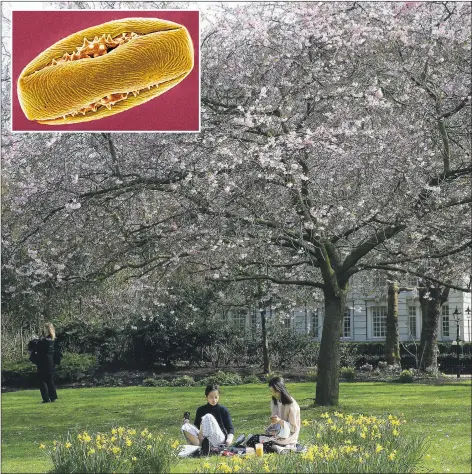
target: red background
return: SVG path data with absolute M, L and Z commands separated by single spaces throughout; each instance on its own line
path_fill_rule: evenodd
M 13 11 L 12 38 L 13 84 L 12 91 L 12 131 L 45 131 L 49 132 L 66 131 L 199 131 L 200 98 L 199 89 L 200 72 L 199 67 L 199 11 L 175 10 L 169 11 L 159 10 L 124 11 L 120 10 L 101 11 L 89 10 L 81 11 L 60 10 L 56 11 Z M 63 38 L 80 30 L 106 22 L 128 17 L 152 17 L 175 22 L 184 25 L 188 30 L 193 42 L 195 53 L 193 70 L 182 82 L 160 96 L 138 106 L 112 116 L 89 122 L 52 126 L 39 124 L 26 118 L 18 101 L 16 84 L 19 76 L 24 67 L 45 49 Z

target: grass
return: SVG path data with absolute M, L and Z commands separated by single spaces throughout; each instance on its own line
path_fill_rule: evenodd
M 179 433 L 183 411 L 195 412 L 196 407 L 206 402 L 202 387 L 167 387 L 163 388 L 128 387 L 124 388 L 91 388 L 58 390 L 59 400 L 53 404 L 40 404 L 39 390 L 28 390 L 2 394 L 2 458 L 1 473 L 46 472 L 51 466 L 49 460 L 42 455 L 38 447 L 41 442 L 49 442 L 70 430 L 74 433 L 85 429 L 89 432 L 106 431 L 115 426 L 121 425 L 141 429 L 145 427 L 154 432 L 165 432 L 174 437 L 180 437 Z M 345 413 L 362 413 L 370 415 L 403 414 L 409 423 L 402 430 L 430 437 L 429 455 L 424 460 L 423 469 L 435 472 L 471 473 L 471 383 L 467 382 L 442 385 L 397 384 L 379 383 L 342 383 L 340 391 L 340 405 L 337 409 Z M 222 387 L 221 403 L 230 409 L 236 430 L 236 436 L 241 433 L 258 433 L 268 424 L 270 395 L 265 384 Z M 318 419 L 324 408 L 312 406 L 314 383 L 287 384 L 302 408 L 302 419 Z M 173 472 L 192 472 L 202 461 L 197 459 L 185 459 L 173 468 Z

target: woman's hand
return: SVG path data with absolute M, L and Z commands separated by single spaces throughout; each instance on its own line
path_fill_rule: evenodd
M 273 415 L 269 418 L 271 419 L 271 423 L 274 424 L 280 423 L 282 421 L 277 415 Z

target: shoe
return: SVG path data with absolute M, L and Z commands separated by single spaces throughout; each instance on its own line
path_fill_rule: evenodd
M 44 400 L 40 403 L 49 403 L 52 401 L 50 400 Z
M 58 399 L 52 399 L 49 401 L 54 402 Z
M 244 434 L 242 434 L 233 442 L 232 446 L 238 446 L 242 444 L 246 438 Z
M 185 423 L 189 422 L 190 418 L 190 412 L 185 412 L 183 417 L 184 419 L 183 423 L 184 422 Z
M 210 452 L 210 443 L 208 438 L 204 438 L 202 441 L 201 450 L 202 455 L 205 456 L 209 456 Z

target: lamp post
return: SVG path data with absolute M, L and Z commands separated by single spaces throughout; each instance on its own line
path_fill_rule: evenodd
M 453 314 L 456 325 L 457 331 L 456 340 L 452 342 L 452 345 L 456 345 L 457 353 L 457 378 L 460 378 L 460 328 L 459 324 L 460 322 L 460 318 L 459 318 L 461 313 L 458 310 L 457 305 Z

